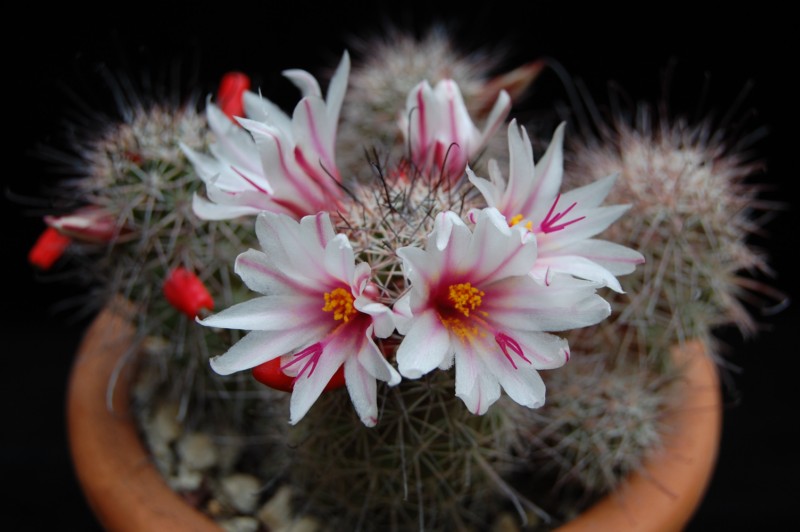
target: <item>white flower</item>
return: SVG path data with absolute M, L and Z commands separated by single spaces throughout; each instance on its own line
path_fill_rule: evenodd
M 542 160 L 534 167 L 533 153 L 527 132 L 512 120 L 508 129 L 510 167 L 508 183 L 504 179 L 496 160 L 489 163 L 490 181 L 476 176 L 471 169 L 467 169 L 468 178 L 481 192 L 489 206 L 498 209 L 512 226 L 524 227 L 536 235 L 539 255 L 531 274 L 546 281 L 552 273 L 564 273 L 599 282 L 619 292 L 623 291 L 615 275 L 632 273 L 636 265 L 645 261 L 639 252 L 618 244 L 591 238 L 605 229 L 629 208 L 625 205 L 599 207 L 617 178 L 613 175 L 560 195 L 563 170 L 563 148 L 564 124 L 559 126 Z
M 437 368 L 448 369 L 455 361 L 456 393 L 473 413 L 482 414 L 499 398 L 501 386 L 515 402 L 535 409 L 544 403 L 545 387 L 536 370 L 560 367 L 569 359 L 567 341 L 544 331 L 558 331 L 595 324 L 610 315 L 609 305 L 594 292 L 598 284 L 562 275 L 554 275 L 547 286 L 537 282 L 529 274 L 537 258 L 536 241 L 532 234 L 518 227 L 510 228 L 498 210 L 488 208 L 476 214 L 477 223 L 472 233 L 456 214 L 449 212 L 439 214 L 425 248 L 405 247 L 397 251 L 403 262 L 403 270 L 411 286 L 410 291 L 397 302 L 394 308 L 398 331 L 405 335 L 397 353 L 398 370 L 404 377 L 417 378 Z
M 237 257 L 235 269 L 249 288 L 265 295 L 229 308 L 200 322 L 206 326 L 252 330 L 227 352 L 211 361 L 212 368 L 222 375 L 251 368 L 284 355 L 282 370 L 296 378 L 290 404 L 290 423 L 295 424 L 305 415 L 336 371 L 343 364 L 347 388 L 357 413 L 367 426 L 377 423 L 376 378 L 395 386 L 401 378 L 388 363 L 373 340 L 373 336 L 384 338 L 392 333 L 394 325 L 390 309 L 375 300 L 377 290 L 370 282 L 371 267 L 365 263 L 355 264 L 353 249 L 344 234 L 336 235 L 327 212 L 305 217 L 299 223 L 285 215 L 265 212 L 257 217 L 256 232 L 264 252 L 250 250 Z
M 400 118 L 399 124 L 409 149 L 412 161 L 419 171 L 430 178 L 454 181 L 462 176 L 469 160 L 475 156 L 485 145 L 488 139 L 497 129 L 508 114 L 511 104 L 510 97 L 505 91 L 501 91 L 487 120 L 483 131 L 479 131 L 471 120 L 457 84 L 452 80 L 447 79 L 439 82 L 433 89 L 427 81 L 420 82 L 408 95 L 404 114 Z
M 249 119 L 237 118 L 241 127 L 232 121 L 216 106 L 209 103 L 207 113 L 209 125 L 217 140 L 211 147 L 211 157 L 183 147 L 199 176 L 206 184 L 207 198 L 195 195 L 194 210 L 203 219 L 228 219 L 244 215 L 254 215 L 264 211 L 285 213 L 297 218 L 324 210 L 335 210 L 342 195 L 339 185 L 341 178 L 335 162 L 334 149 L 338 119 L 346 88 L 350 65 L 349 56 L 345 53 L 332 79 L 325 100 L 316 79 L 305 71 L 291 70 L 283 72 L 302 92 L 303 97 L 297 105 L 291 118 L 273 103 L 252 93 L 244 94 L 244 107 Z

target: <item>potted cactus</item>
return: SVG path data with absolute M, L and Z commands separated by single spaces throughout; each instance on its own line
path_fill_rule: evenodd
M 228 529 L 299 523 L 357 527 L 435 528 L 563 521 L 639 469 L 662 440 L 664 422 L 683 380 L 669 348 L 692 337 L 707 341 L 711 323 L 697 315 L 746 321 L 730 294 L 737 269 L 760 264 L 743 242 L 746 232 L 716 235 L 730 240 L 728 258 L 704 247 L 703 205 L 713 204 L 742 228 L 747 219 L 738 217 L 752 197 L 723 193 L 670 204 L 653 200 L 652 161 L 691 156 L 692 128 L 651 131 L 618 122 L 595 138 L 575 135 L 565 155 L 563 125 L 535 156 L 528 130 L 515 121 L 505 124 L 512 89 L 545 67 L 533 62 L 505 76 L 489 76 L 452 51 L 442 36 L 383 51 L 431 58 L 446 53 L 447 76 L 430 65 L 396 95 L 373 87 L 390 60 L 351 68 L 346 53 L 323 93 L 315 79 L 301 70 L 286 73 L 304 94 L 291 117 L 262 95 L 247 92 L 247 77 L 230 76 L 201 114 L 188 107 L 140 107 L 124 122 L 86 145 L 87 175 L 72 189 L 85 205 L 47 221 L 106 281 L 110 304 L 134 326 L 113 325 L 130 337 L 105 389 L 113 398 L 133 370 L 132 394 L 139 426 L 150 452 L 169 485 Z M 669 160 L 658 174 L 662 186 L 692 178 L 734 184 L 751 170 L 721 149 L 698 144 L 721 167 L 710 169 L 704 160 L 671 176 Z M 684 257 L 704 253 L 722 262 L 682 271 Z M 452 80 L 461 60 L 469 77 Z M 559 487 L 559 501 L 547 500 Z

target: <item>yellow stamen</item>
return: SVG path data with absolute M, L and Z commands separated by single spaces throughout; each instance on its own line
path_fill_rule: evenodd
M 509 227 L 512 227 L 524 221 L 524 218 L 522 214 L 518 214 L 513 216 L 509 222 Z M 533 225 L 532 221 L 528 221 L 523 225 L 529 231 L 533 231 Z
M 440 319 L 443 325 L 452 332 L 460 339 L 464 341 L 469 341 L 478 334 L 478 328 L 474 325 L 468 325 L 466 320 L 464 320 L 458 317 L 446 317 L 440 316 Z
M 343 320 L 346 324 L 357 312 L 353 305 L 354 299 L 349 291 L 342 288 L 337 288 L 324 295 L 325 304 L 322 311 L 333 312 L 335 320 Z
M 475 310 L 482 304 L 482 298 L 486 293 L 472 286 L 470 282 L 451 285 L 449 287 L 449 300 L 453 303 L 453 307 L 467 317 L 469 317 L 471 311 Z

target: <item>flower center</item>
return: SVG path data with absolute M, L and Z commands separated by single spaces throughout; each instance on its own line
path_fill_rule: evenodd
M 439 315 L 442 324 L 457 337 L 462 341 L 469 342 L 477 336 L 485 336 L 485 332 L 478 326 L 487 324 L 481 317 L 474 315 L 475 311 L 481 306 L 484 293 L 467 282 L 450 285 L 448 289 L 448 303 L 447 308 L 443 308 Z M 479 311 L 477 313 L 487 316 L 487 312 Z
M 342 288 L 337 288 L 324 294 L 325 305 L 322 309 L 323 311 L 332 312 L 335 320 L 342 320 L 346 323 L 350 321 L 357 312 L 353 305 L 354 299 L 349 291 Z
M 470 282 L 451 285 L 449 287 L 449 294 L 448 298 L 453 304 L 453 308 L 461 313 L 466 317 L 469 317 L 471 312 L 477 309 L 482 304 L 482 298 L 486 293 L 472 286 Z
M 440 319 L 443 325 L 460 339 L 467 342 L 479 334 L 478 327 L 472 324 L 468 320 L 464 320 L 456 316 L 454 317 L 448 317 L 440 316 Z
M 518 214 L 513 216 L 509 222 L 509 227 L 513 227 L 518 224 L 524 221 L 525 222 L 524 227 L 529 231 L 533 232 L 533 225 L 532 221 L 524 220 L 523 214 Z

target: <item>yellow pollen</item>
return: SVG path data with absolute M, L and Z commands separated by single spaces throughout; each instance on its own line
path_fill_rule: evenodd
M 337 288 L 324 295 L 325 304 L 322 311 L 333 312 L 335 320 L 343 320 L 346 324 L 357 312 L 353 305 L 354 299 L 348 291 L 342 288 Z
M 512 227 L 524 221 L 524 218 L 522 214 L 518 214 L 513 216 L 509 222 L 509 227 Z M 533 231 L 533 225 L 532 221 L 528 221 L 523 225 L 529 231 Z
M 468 325 L 465 321 L 458 317 L 446 317 L 440 316 L 440 319 L 443 325 L 457 336 L 461 340 L 468 342 L 478 334 L 478 327 L 474 325 Z
M 482 304 L 482 298 L 486 293 L 474 287 L 469 282 L 449 285 L 449 300 L 453 303 L 453 307 L 467 317 L 469 317 L 471 311 L 475 310 Z

